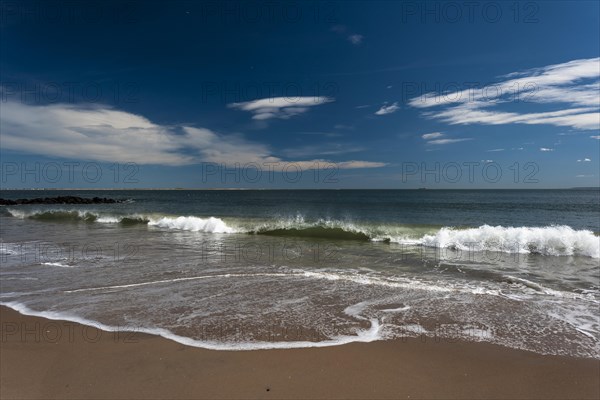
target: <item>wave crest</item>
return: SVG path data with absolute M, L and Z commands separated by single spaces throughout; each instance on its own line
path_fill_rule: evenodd
M 148 225 L 161 227 L 162 228 L 184 230 L 197 232 L 218 233 L 233 233 L 238 232 L 233 228 L 228 226 L 224 221 L 219 218 L 211 217 L 205 219 L 191 216 L 185 217 L 181 216 L 176 218 L 164 217 L 157 220 L 149 220 Z
M 411 244 L 418 244 L 424 246 L 473 251 L 491 251 L 511 253 L 538 254 L 554 256 L 568 256 L 581 255 L 600 259 L 600 238 L 588 230 L 575 230 L 568 226 L 530 227 L 509 227 L 484 225 L 477 228 L 459 229 L 448 227 L 442 228 L 434 234 L 426 235 L 418 240 L 410 239 L 391 239 L 392 242 Z
M 8 213 L 15 217 L 51 221 L 79 221 L 103 223 L 142 224 L 168 229 L 208 233 L 241 233 L 288 237 L 302 237 L 325 238 L 335 240 L 356 240 L 393 243 L 411 246 L 419 246 L 452 249 L 466 251 L 485 251 L 528 254 L 538 254 L 550 256 L 581 256 L 600 258 L 600 237 L 589 230 L 576 230 L 568 226 L 526 227 L 510 227 L 485 225 L 475 228 L 467 228 L 397 225 L 377 225 L 335 220 L 319 220 L 312 222 L 307 222 L 301 217 L 289 219 L 274 219 L 267 222 L 234 220 L 226 222 L 219 217 L 173 216 L 154 214 L 143 215 L 137 214 L 119 215 L 98 213 L 86 210 L 67 210 L 25 211 L 8 209 Z

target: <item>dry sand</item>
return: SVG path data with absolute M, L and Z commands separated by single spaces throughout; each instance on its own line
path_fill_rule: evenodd
M 509 398 L 578 398 L 600 398 L 600 360 L 547 356 L 487 344 L 413 339 L 368 343 L 359 343 L 325 348 L 247 351 L 214 351 L 185 346 L 163 338 L 144 334 L 114 333 L 63 321 L 54 321 L 22 315 L 6 307 L 0 307 L 0 321 L 2 328 L 0 359 L 0 398 L 5 399 L 28 398 L 93 399 L 124 398 L 211 398 L 303 398 L 403 398 L 478 398 L 504 399 Z

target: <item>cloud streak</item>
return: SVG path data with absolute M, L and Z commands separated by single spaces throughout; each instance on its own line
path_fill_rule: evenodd
M 253 114 L 252 119 L 257 120 L 280 119 L 288 119 L 294 116 L 302 114 L 306 112 L 312 107 L 332 102 L 336 99 L 330 97 L 312 96 L 306 96 L 302 97 L 286 97 L 264 98 L 246 102 L 230 103 L 227 107 L 249 112 Z
M 472 140 L 472 138 L 460 138 L 452 139 L 448 138 L 446 139 L 439 139 L 428 141 L 427 144 L 436 145 L 442 145 L 455 143 Z
M 423 134 L 422 137 L 422 138 L 426 140 L 429 140 L 442 137 L 445 135 L 440 132 L 434 132 L 432 133 Z
M 476 124 L 490 125 L 511 124 L 528 124 L 533 125 L 544 124 L 571 127 L 580 130 L 589 130 L 600 129 L 600 58 L 574 60 L 564 63 L 513 73 L 503 76 L 504 80 L 484 88 L 460 90 L 448 93 L 440 93 L 430 92 L 409 100 L 409 106 L 425 110 L 422 115 L 430 119 L 437 119 L 452 125 L 459 124 L 463 125 Z M 554 107 L 554 109 L 535 113 L 527 112 L 503 111 L 499 107 L 508 103 L 519 105 L 527 103 Z
M 363 42 L 364 36 L 359 34 L 350 34 L 352 35 L 348 36 L 348 40 L 354 45 L 359 45 Z
M 420 136 L 425 140 L 427 145 L 443 145 L 462 142 L 472 140 L 472 138 L 447 138 L 446 134 L 439 132 L 434 132 L 430 133 L 424 134 Z
M 394 113 L 400 109 L 397 102 L 394 102 L 394 103 L 388 106 L 389 105 L 383 105 L 379 110 L 375 112 L 375 115 L 382 116 L 380 115 L 385 115 Z

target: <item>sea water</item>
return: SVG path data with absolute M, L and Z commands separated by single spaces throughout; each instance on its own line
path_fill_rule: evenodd
M 111 330 L 130 330 L 157 334 L 191 346 L 227 350 L 329 346 L 347 343 L 420 337 L 429 340 L 483 341 L 545 354 L 600 358 L 600 190 L 201 190 L 69 191 L 2 191 L 0 197 L 10 199 L 67 195 L 110 197 L 124 201 L 116 204 L 80 205 L 23 205 L 0 207 L 0 302 L 23 313 L 80 322 Z

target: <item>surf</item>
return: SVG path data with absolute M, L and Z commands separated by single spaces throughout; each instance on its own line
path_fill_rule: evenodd
M 78 222 L 127 225 L 142 224 L 161 229 L 186 231 L 217 234 L 249 234 L 282 237 L 317 238 L 321 239 L 382 242 L 407 246 L 417 246 L 446 249 L 458 251 L 496 252 L 550 256 L 581 256 L 595 258 L 600 258 L 600 236 L 589 230 L 577 230 L 565 225 L 554 225 L 542 227 L 482 225 L 478 227 L 422 226 L 395 224 L 385 225 L 361 222 L 321 219 L 307 222 L 301 215 L 294 218 L 276 218 L 269 221 L 231 218 L 163 215 L 159 214 L 119 214 L 101 213 L 89 210 L 62 210 L 64 209 L 30 211 L 7 209 L 8 214 L 16 218 L 37 220 L 51 222 Z

